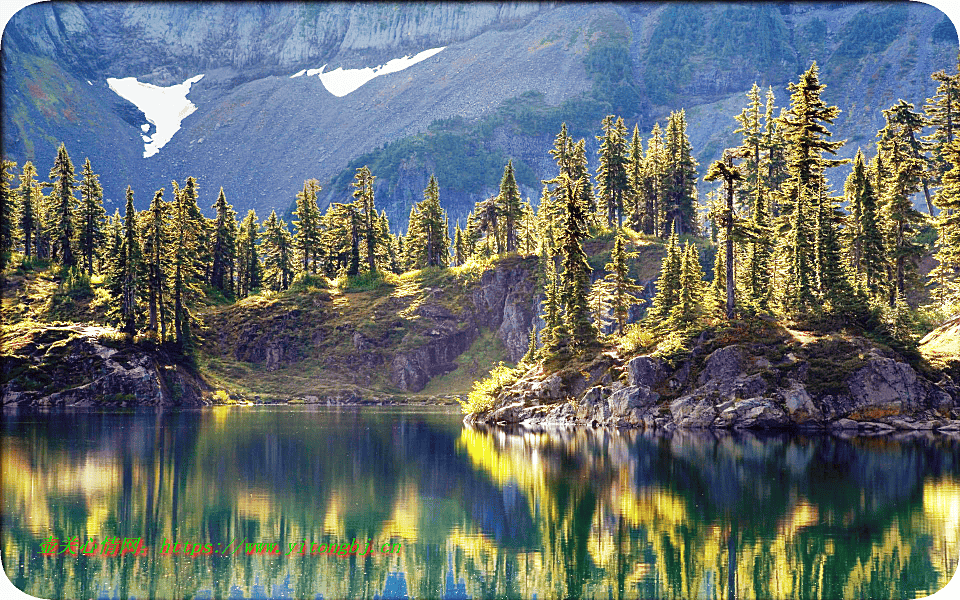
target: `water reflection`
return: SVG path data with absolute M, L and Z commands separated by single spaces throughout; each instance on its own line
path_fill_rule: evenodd
M 363 598 L 551 598 L 555 597 L 736 598 L 896 597 L 926 595 L 942 587 L 957 569 L 960 520 L 960 447 L 950 438 L 916 435 L 908 439 L 783 435 L 577 431 L 540 433 L 462 428 L 456 411 L 395 409 L 355 411 L 308 407 L 223 408 L 199 411 L 6 413 L 3 425 L 3 563 L 13 584 L 38 597 Z M 141 537 L 150 550 L 145 556 L 43 556 L 39 545 L 52 536 L 61 540 Z M 400 545 L 400 552 L 339 556 L 287 553 L 292 544 L 328 544 L 356 540 Z M 163 542 L 208 544 L 213 552 L 196 556 L 160 554 Z M 246 553 L 247 543 L 277 543 L 279 554 Z

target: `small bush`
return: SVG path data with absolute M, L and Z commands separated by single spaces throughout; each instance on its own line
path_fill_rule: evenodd
M 228 393 L 224 390 L 216 390 L 212 395 L 213 401 L 218 404 L 227 404 L 231 402 L 231 399 Z
M 466 401 L 459 400 L 464 414 L 474 414 L 490 410 L 493 406 L 497 396 L 502 390 L 516 382 L 522 374 L 520 370 L 511 368 L 500 362 L 490 373 L 487 378 L 475 382 L 472 389 L 469 393 Z
M 626 326 L 623 335 L 618 342 L 618 350 L 623 356 L 641 353 L 653 347 L 656 340 L 655 334 L 640 323 L 634 323 Z
M 294 278 L 289 288 L 290 291 L 301 292 L 312 292 L 327 289 L 328 285 L 326 277 L 322 275 L 311 274 L 307 272 L 300 272 Z

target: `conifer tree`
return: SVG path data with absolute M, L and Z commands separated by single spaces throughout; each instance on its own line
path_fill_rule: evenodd
M 446 213 L 440 205 L 438 182 L 432 174 L 424 193 L 424 199 L 411 208 L 405 252 L 410 261 L 405 267 L 417 269 L 427 266 L 446 266 L 448 261 L 448 235 L 446 229 Z
M 309 179 L 304 182 L 303 190 L 297 194 L 295 215 L 299 219 L 293 222 L 295 230 L 293 238 L 295 247 L 300 257 L 300 269 L 304 272 L 310 271 L 315 274 L 318 272 L 321 241 L 321 214 L 317 201 L 318 195 L 322 188 L 316 179 Z
M 787 276 L 785 295 L 786 309 L 796 315 L 803 315 L 818 307 L 816 296 L 816 278 L 811 276 L 817 265 L 818 249 L 816 245 L 817 231 L 812 225 L 818 224 L 819 194 L 824 188 L 824 170 L 844 162 L 824 158 L 824 153 L 835 154 L 843 142 L 828 141 L 830 134 L 825 125 L 832 124 L 839 113 L 838 107 L 828 105 L 819 97 L 825 86 L 820 83 L 815 61 L 796 83 L 790 83 L 791 107 L 779 118 L 787 146 L 787 166 L 788 178 L 783 185 L 784 211 L 788 213 L 789 230 L 786 247 L 790 260 Z
M 236 213 L 231 205 L 227 201 L 222 186 L 213 207 L 216 213 L 213 231 L 213 247 L 210 283 L 214 288 L 229 294 L 233 293 L 233 276 L 237 237 Z
M 578 352 L 592 345 L 596 340 L 596 331 L 590 319 L 587 297 L 587 290 L 590 280 L 591 269 L 581 245 L 582 240 L 587 236 L 586 226 L 587 216 L 582 209 L 578 200 L 580 196 L 580 186 L 588 184 L 585 178 L 573 183 L 566 175 L 561 175 L 559 184 L 563 187 L 567 213 L 560 241 L 560 251 L 563 257 L 563 271 L 561 275 L 561 303 L 563 307 L 562 329 L 557 336 L 561 344 L 566 341 L 571 349 Z
M 27 161 L 22 167 L 19 177 L 20 184 L 17 191 L 17 195 L 19 199 L 19 208 L 18 213 L 20 230 L 23 237 L 25 258 L 29 261 L 32 253 L 32 249 L 36 239 L 36 232 L 39 223 L 35 211 L 35 207 L 37 191 L 35 187 L 34 178 L 37 173 L 31 161 Z
M 543 304 L 545 325 L 541 333 L 541 345 L 544 354 L 551 355 L 559 349 L 559 340 L 556 334 L 562 329 L 560 298 L 560 284 L 554 260 L 547 247 L 543 246 L 541 251 L 540 262 L 544 273 L 543 284 L 544 300 Z
M 356 211 L 360 218 L 360 237 L 363 243 L 363 248 L 367 268 L 370 273 L 375 273 L 377 269 L 376 257 L 378 250 L 378 244 L 377 213 L 375 205 L 374 192 L 374 184 L 375 178 L 368 167 L 365 166 L 357 169 L 353 186 L 355 190 L 353 194 L 355 199 L 354 203 Z
M 643 231 L 643 224 L 645 208 L 644 187 L 644 160 L 643 149 L 638 126 L 635 125 L 629 146 L 626 168 L 627 172 L 627 191 L 624 208 L 628 215 L 628 225 L 636 231 Z
M 10 186 L 10 181 L 15 177 L 14 172 L 17 166 L 15 162 L 2 159 L 0 163 L 0 282 L 2 282 L 2 272 L 6 265 L 9 256 L 13 249 L 15 236 L 16 222 L 16 216 L 14 196 Z
M 596 173 L 599 201 L 607 227 L 613 227 L 615 220 L 618 227 L 623 225 L 624 200 L 628 193 L 629 185 L 627 168 L 628 162 L 626 148 L 626 131 L 622 118 L 615 118 L 611 114 L 603 119 L 601 124 L 603 135 L 596 137 L 600 144 L 598 151 L 599 162 Z
M 934 128 L 933 132 L 923 139 L 931 146 L 930 174 L 933 184 L 939 184 L 944 174 L 952 168 L 948 155 L 949 151 L 948 144 L 953 141 L 960 126 L 960 54 L 958 54 L 958 65 L 956 73 L 948 74 L 944 69 L 931 74 L 932 80 L 939 82 L 934 97 L 927 100 L 924 110 L 928 124 Z
M 666 248 L 666 254 L 662 262 L 660 274 L 657 283 L 657 293 L 653 300 L 647 316 L 648 320 L 656 327 L 662 326 L 669 317 L 671 309 L 678 301 L 681 284 L 682 264 L 682 257 L 678 235 L 675 227 L 671 226 L 671 231 Z
M 602 336 L 605 332 L 606 327 L 614 321 L 611 311 L 611 306 L 613 297 L 610 283 L 604 279 L 598 279 L 591 284 L 589 293 L 587 298 L 593 318 L 594 327 L 598 334 Z
M 120 331 L 132 336 L 136 331 L 137 302 L 140 267 L 142 258 L 137 222 L 137 213 L 134 206 L 134 197 L 133 190 L 127 186 L 125 213 L 120 231 L 121 239 L 113 258 L 108 287 L 113 298 L 114 316 L 121 325 Z
M 692 155 L 692 148 L 686 133 L 685 111 L 681 110 L 670 114 L 665 141 L 666 168 L 665 179 L 665 218 L 667 223 L 672 223 L 678 234 L 698 234 L 696 210 L 696 162 Z
M 887 124 L 878 134 L 878 176 L 882 182 L 881 209 L 882 219 L 885 224 L 885 237 L 888 261 L 892 268 L 891 279 L 893 286 L 890 297 L 890 307 L 894 306 L 897 298 L 906 298 L 908 283 L 912 280 L 923 249 L 914 239 L 925 219 L 913 206 L 911 196 L 919 191 L 925 161 L 916 157 L 912 139 L 918 125 L 918 115 L 912 112 L 913 106 L 902 101 L 883 112 Z
M 704 179 L 708 181 L 723 180 L 725 188 L 725 196 L 726 200 L 724 212 L 720 215 L 719 224 L 724 230 L 724 257 L 726 294 L 725 315 L 728 320 L 733 320 L 735 316 L 734 275 L 734 227 L 735 223 L 734 200 L 734 189 L 735 183 L 743 179 L 741 172 L 733 163 L 732 153 L 726 152 L 723 161 L 719 160 L 712 163 Z
M 857 287 L 871 297 L 875 297 L 880 289 L 880 282 L 884 268 L 885 253 L 882 234 L 878 225 L 877 200 L 873 185 L 867 171 L 862 152 L 858 149 L 853 168 L 845 184 L 845 196 L 848 202 L 849 224 L 845 229 L 845 244 Z
M 935 203 L 941 211 L 937 219 L 938 238 L 936 245 L 936 258 L 938 263 L 930 277 L 937 285 L 936 296 L 941 307 L 949 303 L 953 304 L 960 300 L 960 138 L 944 144 L 943 157 L 950 167 L 942 177 L 942 186 L 935 198 Z
M 644 203 L 641 226 L 644 233 L 655 235 L 662 238 L 667 236 L 666 230 L 672 226 L 667 223 L 666 216 L 667 157 L 663 141 L 663 136 L 659 123 L 655 123 L 647 142 L 647 149 L 644 157 L 643 186 L 642 194 Z
M 62 142 L 58 149 L 57 157 L 49 175 L 53 188 L 51 195 L 54 205 L 52 234 L 53 242 L 52 257 L 65 267 L 72 267 L 76 265 L 76 261 L 72 245 L 75 233 L 73 220 L 76 202 L 74 191 L 76 187 L 75 171 L 64 144 Z
M 174 307 L 173 313 L 175 341 L 182 348 L 189 348 L 192 344 L 190 323 L 192 315 L 189 307 L 201 296 L 200 285 L 203 278 L 203 270 L 197 255 L 203 246 L 205 221 L 197 203 L 198 193 L 195 177 L 188 177 L 182 189 L 173 181 L 174 202 L 171 208 L 171 220 L 172 234 L 176 242 L 171 249 L 171 278 Z
M 499 206 L 499 211 L 503 218 L 505 231 L 506 252 L 514 252 L 517 248 L 517 229 L 523 213 L 520 194 L 515 177 L 511 159 L 505 168 L 503 176 L 501 180 L 497 202 Z
M 684 331 L 696 326 L 702 314 L 704 287 L 703 275 L 696 247 L 688 241 L 681 252 L 682 256 L 680 275 L 680 287 L 676 303 L 671 307 L 669 319 L 670 328 L 679 331 Z
M 847 264 L 842 255 L 839 224 L 844 220 L 844 216 L 837 203 L 826 191 L 825 181 L 818 194 L 817 235 L 817 262 L 815 270 L 819 287 L 819 296 L 823 304 L 822 309 L 825 313 L 836 315 L 848 313 L 853 310 L 855 299 L 848 275 Z
M 293 277 L 294 263 L 292 238 L 285 222 L 273 211 L 263 225 L 264 233 L 262 245 L 263 263 L 263 284 L 273 291 L 282 291 L 288 289 Z
M 455 232 L 453 244 L 453 257 L 455 266 L 461 266 L 466 260 L 466 254 L 465 245 L 463 237 L 463 233 L 461 229 L 459 219 L 457 219 L 455 227 Z
M 148 330 L 156 334 L 159 326 L 159 340 L 164 341 L 166 337 L 166 298 L 168 286 L 166 275 L 167 257 L 170 250 L 170 236 L 169 227 L 166 222 L 169 208 L 163 197 L 164 188 L 157 190 L 147 211 L 141 214 L 143 218 L 142 224 L 143 250 L 146 272 L 148 310 Z
M 78 209 L 78 248 L 83 259 L 83 266 L 87 271 L 88 275 L 93 275 L 94 269 L 94 255 L 104 240 L 104 227 L 106 216 L 106 212 L 103 205 L 103 197 L 102 188 L 98 180 L 99 176 L 93 172 L 89 157 L 84 163 L 80 185 L 80 203 Z
M 238 290 L 241 297 L 248 296 L 261 287 L 262 273 L 258 251 L 259 229 L 258 219 L 254 210 L 250 209 L 241 223 L 238 238 Z
M 752 306 L 760 310 L 767 310 L 770 295 L 772 262 L 771 257 L 771 247 L 774 245 L 769 221 L 770 217 L 766 200 L 765 189 L 764 185 L 758 185 L 754 193 L 754 204 L 751 218 L 750 229 L 753 237 L 746 245 L 746 252 L 744 272 L 744 284 L 745 300 Z
M 772 88 L 768 88 L 766 99 L 766 105 L 764 119 L 764 126 L 763 147 L 765 154 L 763 165 L 765 171 L 764 186 L 771 194 L 769 198 L 769 215 L 774 218 L 779 217 L 779 210 L 776 200 L 779 195 L 781 187 L 788 176 L 786 159 L 787 145 L 781 125 L 781 118 L 774 118 L 775 102 L 775 96 Z
M 634 295 L 642 293 L 643 288 L 632 281 L 629 276 L 629 268 L 626 261 L 627 254 L 624 248 L 624 240 L 622 235 L 618 235 L 615 240 L 610 262 L 603 268 L 608 272 L 604 279 L 608 284 L 611 297 L 610 303 L 613 315 L 617 323 L 618 334 L 622 335 L 628 314 L 630 305 L 636 302 Z

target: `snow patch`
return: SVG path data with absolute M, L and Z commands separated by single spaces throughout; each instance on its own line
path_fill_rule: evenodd
M 445 49 L 447 47 L 439 47 L 421 52 L 413 56 L 406 56 L 392 60 L 383 65 L 359 69 L 346 69 L 338 68 L 330 72 L 323 72 L 327 65 L 324 65 L 318 69 L 302 70 L 290 77 L 309 76 L 317 75 L 326 89 L 332 94 L 338 97 L 346 96 L 374 78 L 379 76 L 401 71 L 433 56 Z
M 180 84 L 168 87 L 162 87 L 140 82 L 134 77 L 120 79 L 110 78 L 106 80 L 110 89 L 139 108 L 156 128 L 153 136 L 141 136 L 145 143 L 143 157 L 147 158 L 156 154 L 173 136 L 180 128 L 182 120 L 194 112 L 198 108 L 186 98 L 192 84 L 203 78 L 205 74 L 200 74 Z M 143 124 L 140 129 L 144 132 L 149 131 L 149 124 Z

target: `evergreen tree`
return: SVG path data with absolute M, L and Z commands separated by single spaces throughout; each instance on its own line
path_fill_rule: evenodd
M 146 271 L 148 311 L 148 330 L 156 334 L 159 326 L 159 339 L 163 342 L 166 338 L 166 312 L 165 308 L 168 285 L 166 275 L 167 258 L 170 251 L 170 236 L 169 227 L 166 222 L 169 211 L 168 203 L 163 200 L 164 189 L 160 188 L 155 194 L 148 210 L 140 215 L 144 218 L 142 223 L 143 253 Z
M 360 238 L 364 245 L 363 249 L 367 268 L 370 273 L 375 273 L 377 269 L 376 258 L 378 250 L 378 232 L 376 219 L 378 215 L 375 207 L 374 186 L 375 177 L 371 173 L 368 167 L 365 166 L 357 169 L 353 186 L 355 190 L 353 194 L 355 199 L 354 203 L 356 211 L 360 218 Z
M 198 192 L 195 178 L 188 176 L 182 189 L 173 181 L 174 202 L 171 208 L 171 224 L 173 237 L 176 241 L 171 250 L 171 275 L 174 306 L 174 331 L 176 344 L 183 348 L 189 348 L 192 344 L 190 323 L 192 315 L 189 307 L 198 300 L 201 294 L 200 285 L 203 278 L 203 270 L 199 263 L 198 254 L 203 246 L 205 222 L 197 202 Z
M 608 325 L 615 321 L 611 312 L 611 306 L 613 298 L 611 286 L 609 282 L 604 279 L 598 279 L 591 284 L 589 293 L 587 298 L 593 318 L 594 327 L 599 335 L 603 335 Z
M 680 287 L 676 303 L 671 307 L 669 319 L 670 327 L 675 330 L 684 331 L 696 326 L 702 314 L 704 287 L 703 276 L 696 247 L 688 241 L 681 252 L 682 256 L 680 274 Z
M 455 266 L 459 266 L 465 263 L 467 254 L 466 252 L 463 233 L 460 227 L 460 223 L 458 218 L 455 227 L 455 232 L 453 244 L 453 257 Z
M 410 261 L 405 267 L 417 269 L 427 266 L 446 266 L 448 261 L 448 236 L 446 226 L 446 213 L 440 205 L 438 183 L 432 174 L 424 193 L 424 199 L 411 208 L 405 252 Z
M 936 258 L 938 263 L 930 277 L 937 284 L 936 296 L 941 307 L 949 303 L 954 304 L 960 301 L 960 138 L 945 144 L 943 156 L 951 168 L 942 176 L 942 186 L 935 198 L 935 203 L 941 211 L 937 219 L 937 227 L 938 233 Z
M 779 195 L 781 187 L 788 176 L 786 156 L 787 152 L 787 143 L 781 126 L 783 115 L 779 118 L 774 118 L 775 103 L 775 96 L 772 88 L 767 88 L 763 144 L 765 159 L 762 164 L 765 170 L 764 187 L 770 192 L 769 213 L 774 219 L 780 215 L 776 199 Z
M 112 262 L 108 288 L 113 299 L 113 315 L 121 325 L 120 331 L 132 336 L 136 331 L 137 302 L 140 267 L 142 258 L 137 223 L 137 213 L 134 206 L 134 193 L 128 185 L 126 192 L 125 214 L 120 232 L 121 238 Z
M 213 207 L 216 212 L 214 227 L 214 235 L 210 283 L 214 288 L 232 295 L 233 291 L 233 276 L 237 237 L 236 213 L 231 205 L 227 202 L 222 186 Z
M 665 202 L 667 175 L 667 160 L 662 133 L 659 123 L 655 123 L 647 143 L 647 149 L 644 158 L 642 197 L 643 207 L 641 219 L 641 228 L 644 233 L 665 237 L 665 231 L 669 226 L 666 222 L 666 207 Z
M 709 167 L 707 175 L 703 178 L 707 181 L 713 181 L 721 179 L 724 181 L 726 202 L 725 209 L 719 219 L 719 224 L 724 230 L 724 257 L 726 294 L 725 313 L 727 320 L 733 320 L 735 316 L 734 277 L 734 227 L 735 223 L 734 200 L 734 189 L 735 183 L 743 179 L 741 172 L 733 163 L 732 153 L 726 152 L 723 161 L 717 160 Z
M 610 262 L 603 268 L 608 272 L 604 279 L 608 284 L 611 297 L 610 303 L 614 318 L 617 323 L 618 334 L 623 335 L 623 331 L 631 304 L 635 303 L 635 294 L 641 294 L 644 288 L 632 282 L 629 276 L 629 270 L 626 260 L 627 254 L 624 248 L 624 240 L 622 235 L 618 235 L 615 240 Z
M 285 222 L 277 216 L 274 210 L 263 225 L 264 233 L 262 246 L 263 262 L 263 283 L 270 289 L 274 291 L 282 291 L 288 288 L 293 278 L 294 263 L 292 238 Z
M 261 287 L 262 273 L 258 252 L 259 228 L 258 220 L 254 210 L 250 209 L 241 223 L 238 238 L 238 280 L 239 296 L 247 297 Z
M 297 194 L 295 215 L 299 218 L 293 222 L 295 230 L 293 241 L 300 258 L 300 271 L 318 273 L 321 242 L 321 214 L 317 201 L 318 195 L 322 188 L 316 179 L 309 179 L 304 182 L 303 190 Z
M 773 244 L 772 234 L 769 221 L 770 216 L 767 206 L 764 185 L 758 185 L 754 193 L 754 203 L 750 226 L 752 238 L 747 244 L 746 251 L 743 288 L 745 293 L 745 300 L 752 306 L 762 311 L 767 309 L 771 288 L 771 272 L 772 268 L 771 251 Z
M 812 270 L 817 267 L 818 248 L 816 244 L 817 230 L 810 225 L 819 223 L 818 212 L 820 206 L 819 195 L 824 188 L 824 170 L 844 162 L 823 158 L 824 153 L 835 154 L 843 142 L 829 141 L 830 133 L 824 124 L 832 124 L 839 113 L 838 107 L 827 105 L 820 97 L 825 86 L 819 82 L 818 68 L 815 61 L 796 83 L 790 83 L 791 107 L 779 118 L 787 146 L 787 168 L 788 178 L 783 185 L 784 211 L 788 213 L 789 230 L 786 247 L 790 260 L 785 288 L 785 303 L 787 310 L 796 315 L 802 315 L 817 307 L 816 288 L 817 279 Z
M 497 198 L 499 212 L 504 220 L 506 247 L 508 253 L 516 250 L 517 229 L 522 216 L 522 203 L 511 159 L 505 168 Z
M 17 166 L 14 161 L 0 160 L 0 282 L 2 282 L 2 272 L 6 265 L 9 255 L 12 251 L 14 244 L 16 221 L 14 195 L 11 190 L 9 183 L 15 176 L 13 172 Z
M 53 186 L 51 197 L 54 203 L 52 236 L 53 242 L 52 257 L 65 267 L 74 267 L 76 262 L 72 245 L 75 233 L 73 220 L 76 202 L 74 191 L 76 187 L 75 172 L 64 144 L 61 144 L 58 149 L 57 157 L 49 175 Z
M 543 306 L 545 326 L 541 333 L 541 344 L 544 354 L 551 355 L 559 349 L 559 339 L 556 335 L 562 328 L 560 297 L 560 284 L 554 260 L 547 247 L 543 246 L 541 252 L 540 261 L 544 274 L 543 288 L 544 298 Z
M 585 178 L 573 183 L 566 175 L 561 175 L 559 183 L 563 186 L 567 213 L 560 241 L 560 250 L 563 257 L 563 271 L 561 275 L 561 303 L 563 307 L 562 329 L 557 336 L 561 344 L 566 341 L 572 350 L 579 351 L 592 345 L 596 340 L 596 332 L 590 319 L 587 297 L 587 290 L 590 280 L 591 269 L 581 245 L 582 240 L 587 236 L 586 225 L 587 218 L 578 201 L 580 194 L 580 186 L 588 184 Z
M 34 180 L 37 173 L 32 163 L 28 161 L 23 165 L 19 178 L 20 183 L 17 193 L 19 200 L 19 208 L 18 212 L 20 229 L 24 243 L 24 253 L 27 260 L 31 258 L 32 248 L 36 240 L 36 234 L 39 223 L 35 211 L 36 197 L 38 193 Z
M 624 208 L 628 215 L 628 225 L 636 231 L 643 231 L 643 224 L 645 208 L 643 189 L 644 185 L 644 161 L 643 150 L 638 127 L 635 125 L 629 146 L 626 168 L 627 172 L 627 191 Z
M 850 313 L 854 307 L 855 300 L 845 261 L 842 255 L 839 224 L 845 219 L 836 200 L 827 194 L 825 183 L 818 194 L 817 235 L 817 262 L 815 270 L 819 287 L 819 296 L 822 302 L 822 309 L 825 313 L 836 315 Z
M 596 137 L 600 143 L 598 151 L 599 161 L 596 174 L 600 204 L 607 227 L 612 227 L 615 221 L 618 227 L 623 225 L 624 199 L 628 194 L 629 184 L 627 167 L 628 163 L 626 148 L 626 130 L 622 118 L 614 119 L 614 115 L 609 115 L 600 123 L 604 134 Z
M 902 101 L 883 112 L 887 124 L 879 133 L 878 152 L 878 176 L 882 183 L 881 212 L 886 231 L 885 236 L 888 260 L 892 268 L 891 279 L 893 286 L 890 297 L 890 306 L 894 307 L 897 297 L 906 298 L 908 283 L 917 284 L 914 279 L 916 268 L 924 248 L 914 241 L 919 229 L 926 219 L 913 206 L 911 196 L 919 191 L 925 162 L 916 156 L 913 141 L 914 134 L 918 126 L 918 115 L 912 112 L 913 106 Z
M 89 159 L 85 159 L 80 186 L 80 201 L 78 213 L 78 247 L 88 274 L 92 276 L 94 271 L 94 255 L 104 240 L 104 227 L 106 216 L 106 212 L 103 205 L 103 197 L 102 188 L 98 180 L 99 176 L 94 173 Z
M 938 83 L 934 97 L 927 100 L 924 110 L 928 124 L 934 128 L 933 132 L 923 139 L 931 145 L 930 173 L 934 184 L 939 184 L 944 174 L 953 167 L 948 158 L 949 151 L 948 144 L 954 140 L 960 121 L 960 54 L 958 54 L 958 65 L 956 73 L 948 74 L 944 69 L 931 74 L 932 79 Z
M 686 133 L 685 111 L 672 112 L 668 121 L 665 144 L 666 163 L 665 216 L 666 222 L 672 223 L 678 234 L 698 234 L 696 210 L 696 170 L 697 164 L 692 155 L 691 145 Z
M 845 229 L 846 238 L 845 245 L 857 286 L 871 297 L 875 297 L 880 289 L 885 253 L 882 234 L 878 225 L 877 201 L 873 185 L 867 171 L 862 152 L 858 149 L 853 168 L 845 184 L 845 196 L 848 202 L 849 224 Z
M 665 324 L 673 307 L 679 299 L 682 270 L 682 257 L 678 235 L 675 227 L 671 226 L 671 231 L 666 248 L 666 254 L 662 262 L 660 274 L 657 283 L 657 293 L 653 300 L 647 316 L 650 323 L 659 328 Z

